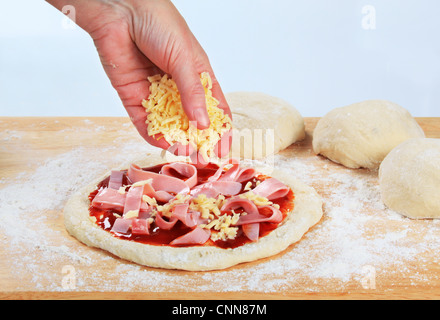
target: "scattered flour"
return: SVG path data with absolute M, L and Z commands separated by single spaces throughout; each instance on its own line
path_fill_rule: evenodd
M 75 268 L 75 291 L 132 291 L 165 292 L 169 291 L 220 292 L 236 292 L 244 290 L 254 292 L 289 292 L 346 291 L 354 283 L 359 287 L 367 266 L 373 266 L 378 281 L 397 274 L 408 279 L 410 286 L 430 281 L 430 276 L 423 272 L 424 263 L 439 263 L 436 253 L 440 249 L 439 222 L 435 220 L 409 220 L 389 210 L 381 203 L 376 173 L 367 171 L 353 171 L 331 163 L 316 156 L 296 157 L 285 153 L 275 156 L 275 162 L 279 168 L 314 187 L 320 192 L 324 202 L 324 216 L 321 222 L 305 235 L 302 240 L 283 253 L 271 258 L 221 271 L 191 273 L 147 268 L 121 260 L 115 261 L 114 257 L 102 251 L 81 245 L 64 231 L 62 224 L 62 210 L 65 202 L 74 191 L 85 185 L 99 173 L 105 172 L 139 153 L 158 152 L 143 145 L 135 143 L 102 148 L 95 153 L 113 155 L 92 160 L 87 148 L 78 148 L 49 160 L 38 167 L 33 173 L 9 179 L 2 179 L 0 186 L 0 242 L 6 253 L 0 267 L 7 269 L 18 285 L 8 290 L 35 290 L 56 291 L 73 290 L 62 286 L 62 266 L 71 265 Z

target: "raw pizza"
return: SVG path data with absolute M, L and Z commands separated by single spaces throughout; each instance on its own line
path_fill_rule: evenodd
M 119 257 L 145 266 L 196 271 L 223 269 L 240 263 L 252 261 L 277 254 L 299 239 L 322 218 L 322 202 L 315 190 L 295 179 L 277 171 L 272 172 L 269 176 L 252 167 L 246 167 L 235 161 L 223 163 L 210 163 L 199 168 L 188 162 L 160 163 L 160 157 L 151 157 L 133 162 L 125 168 L 113 170 L 76 193 L 67 203 L 64 211 L 65 225 L 69 233 L 85 244 L 103 249 Z

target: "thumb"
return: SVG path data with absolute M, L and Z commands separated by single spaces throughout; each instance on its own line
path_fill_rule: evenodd
M 190 122 L 196 122 L 198 129 L 204 129 L 209 128 L 210 122 L 207 110 L 205 91 L 200 79 L 200 75 L 192 64 L 187 61 L 181 63 L 175 73 L 171 75 L 175 81 L 181 97 L 182 106 Z

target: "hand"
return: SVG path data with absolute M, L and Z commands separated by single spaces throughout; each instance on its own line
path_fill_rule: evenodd
M 208 57 L 173 4 L 167 0 L 128 0 L 124 1 L 80 0 L 47 0 L 60 10 L 64 5 L 69 4 L 75 7 L 77 24 L 90 34 L 95 44 L 105 71 L 117 92 L 133 123 L 142 137 L 151 144 L 167 150 L 170 146 L 164 139 L 157 139 L 148 135 L 146 121 L 147 115 L 141 101 L 149 96 L 149 84 L 147 77 L 160 73 L 167 73 L 174 79 L 179 90 L 184 110 L 190 121 L 195 121 L 199 129 L 209 128 L 210 123 L 206 107 L 204 89 L 200 81 L 200 74 L 205 71 L 209 73 L 212 79 L 212 92 L 214 97 L 219 100 L 219 107 L 232 118 L 231 113 L 223 93 L 210 64 Z M 220 156 L 226 155 L 229 151 L 230 139 L 225 137 L 222 141 Z M 189 154 L 193 151 L 183 146 L 175 146 L 175 150 Z

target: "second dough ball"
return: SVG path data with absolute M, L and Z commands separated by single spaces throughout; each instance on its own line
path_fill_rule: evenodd
M 332 110 L 319 120 L 313 134 L 313 148 L 315 153 L 322 155 L 349 168 L 361 168 L 377 169 L 384 158 L 392 149 L 404 141 L 411 138 L 424 137 L 425 135 L 422 129 L 408 111 L 395 103 L 384 100 L 368 100 Z
M 287 102 L 279 98 L 266 94 L 258 92 L 233 92 L 226 94 L 226 99 L 232 112 L 233 122 L 232 156 L 247 159 L 260 159 L 277 153 L 295 142 L 305 139 L 305 127 L 303 118 L 296 108 Z
M 379 183 L 382 200 L 389 208 L 411 218 L 440 218 L 440 139 L 426 138 L 417 138 L 407 140 L 395 148 L 386 156 L 381 165 L 379 171 Z

